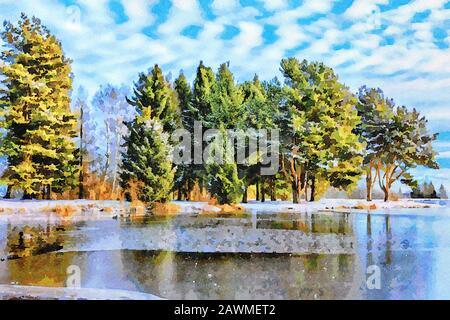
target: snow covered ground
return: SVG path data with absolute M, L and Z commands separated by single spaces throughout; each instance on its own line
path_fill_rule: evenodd
M 294 204 L 289 201 L 267 201 L 263 203 L 258 201 L 249 201 L 249 203 L 239 204 L 249 213 L 259 212 L 259 214 L 268 213 L 291 212 L 315 212 L 319 211 L 360 212 L 364 212 L 376 210 L 380 212 L 384 210 L 414 208 L 418 209 L 425 208 L 433 208 L 435 209 L 450 206 L 449 200 L 411 199 L 404 199 L 397 201 L 384 202 L 381 200 L 376 200 L 369 202 L 358 199 L 322 199 L 315 202 L 302 202 L 298 204 Z M 62 213 L 73 218 L 108 218 L 129 213 L 130 205 L 128 202 L 107 200 L 0 200 L 0 215 L 20 214 L 22 216 L 34 216 L 38 213 Z M 174 201 L 172 202 L 180 207 L 179 214 L 221 213 L 221 209 L 205 202 Z
M 62 300 L 160 300 L 162 299 L 154 295 L 141 292 L 122 290 L 101 289 L 89 288 L 76 288 L 54 287 L 29 286 L 13 285 L 0 285 L 0 300 L 11 299 L 24 299 L 51 300 L 55 299 Z
M 302 202 L 298 204 L 294 204 L 289 201 L 267 201 L 263 203 L 258 201 L 248 201 L 250 202 L 242 205 L 248 213 L 257 212 L 261 214 L 266 213 L 293 212 L 314 212 L 320 211 L 359 212 L 367 212 L 367 210 L 387 210 L 391 209 L 422 208 L 437 208 L 449 206 L 448 200 L 404 199 L 397 201 L 384 202 L 383 200 L 375 200 L 370 202 L 358 199 L 324 199 L 314 202 Z M 214 211 L 215 207 L 202 202 L 173 201 L 180 206 L 183 213 L 188 213 L 206 211 Z M 220 210 L 215 209 L 219 214 Z

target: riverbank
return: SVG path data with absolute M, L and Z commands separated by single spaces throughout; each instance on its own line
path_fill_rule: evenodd
M 55 287 L 29 286 L 15 285 L 0 285 L 0 300 L 8 300 L 12 299 L 17 300 L 84 300 L 161 300 L 161 298 L 151 294 L 140 292 L 124 290 L 99 289 L 91 288 L 77 288 Z
M 314 202 L 303 202 L 295 204 L 289 201 L 267 201 L 263 203 L 258 201 L 251 201 L 234 206 L 221 206 L 209 204 L 205 202 L 172 201 L 171 211 L 166 214 L 210 214 L 257 213 L 261 214 L 286 212 L 299 213 L 324 211 L 333 212 L 346 212 L 344 213 L 374 211 L 396 209 L 407 209 L 438 208 L 449 205 L 449 201 L 443 200 L 413 199 L 403 199 L 396 201 L 385 202 L 381 200 L 367 201 L 356 199 L 324 199 Z M 145 208 L 136 208 L 128 202 L 109 200 L 0 200 L 0 215 L 11 215 L 32 216 L 38 213 L 52 213 L 57 216 L 71 218 L 108 218 L 129 215 L 138 212 L 145 213 Z M 159 211 L 159 215 L 165 215 Z

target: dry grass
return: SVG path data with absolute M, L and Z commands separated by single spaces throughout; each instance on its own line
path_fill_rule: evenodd
M 75 213 L 79 211 L 79 208 L 69 205 L 61 205 L 53 208 L 53 212 L 54 212 L 62 217 L 70 217 L 74 215 Z
M 156 215 L 170 215 L 177 214 L 180 212 L 181 208 L 179 205 L 171 203 L 155 203 L 152 208 L 151 212 Z
M 216 205 L 208 204 L 202 209 L 201 214 L 206 214 L 204 215 L 213 214 L 240 214 L 244 213 L 245 210 L 243 206 L 238 204 L 233 204 L 229 205 L 229 204 L 220 205 Z

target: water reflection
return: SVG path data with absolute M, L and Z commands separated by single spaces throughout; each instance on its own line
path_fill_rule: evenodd
M 82 269 L 82 287 L 134 290 L 155 294 L 165 298 L 190 299 L 332 299 L 351 298 L 388 299 L 411 298 L 450 298 L 447 274 L 450 248 L 450 236 L 444 230 L 450 229 L 450 219 L 446 217 L 378 214 L 303 214 L 283 213 L 233 216 L 184 216 L 133 218 L 121 220 L 89 221 L 63 224 L 59 222 L 0 223 L 0 251 L 6 259 L 0 263 L 0 284 L 16 283 L 26 285 L 65 286 L 67 267 L 74 264 Z M 307 241 L 306 254 L 248 253 L 231 253 L 217 252 L 193 253 L 200 242 L 210 242 L 209 235 L 221 237 L 237 248 L 233 242 L 249 240 L 230 237 L 230 231 L 242 230 L 242 237 L 250 237 L 261 232 L 283 247 L 295 246 L 289 237 L 279 237 L 281 233 Z M 367 266 L 378 265 L 381 272 L 381 290 L 369 290 L 365 284 Z M 178 241 L 184 238 L 183 250 L 146 250 L 149 241 L 158 241 L 162 244 L 173 236 Z M 311 254 L 316 248 L 333 241 L 338 244 L 320 253 Z M 192 238 L 197 229 L 203 237 Z M 178 248 L 181 243 L 174 243 L 168 248 Z

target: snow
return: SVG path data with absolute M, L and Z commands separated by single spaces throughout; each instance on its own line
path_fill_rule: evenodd
M 0 299 L 9 299 L 13 298 L 16 299 L 19 297 L 26 299 L 42 299 L 46 300 L 50 299 L 67 300 L 160 300 L 162 299 L 154 295 L 145 293 L 125 290 L 109 289 L 79 288 L 68 288 L 50 287 L 32 286 L 10 285 L 0 285 Z

